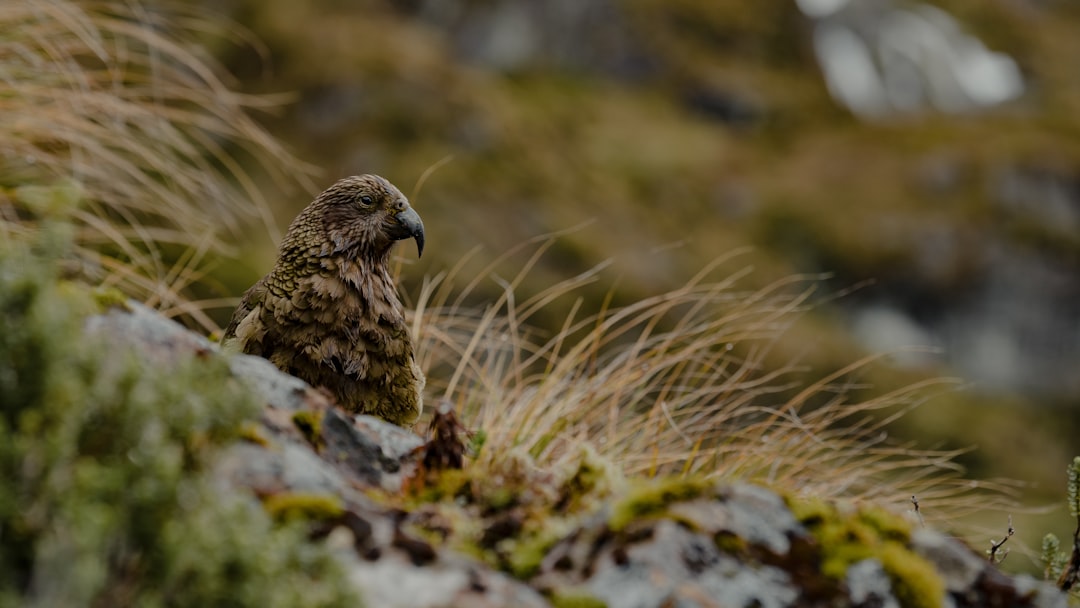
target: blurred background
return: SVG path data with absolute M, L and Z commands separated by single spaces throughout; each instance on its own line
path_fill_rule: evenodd
M 288 95 L 277 108 L 256 118 L 314 168 L 310 192 L 283 192 L 271 199 L 282 228 L 322 188 L 344 175 L 371 172 L 386 176 L 410 196 L 428 227 L 428 254 L 403 269 L 404 292 L 414 291 L 424 276 L 452 267 L 474 249 L 477 269 L 523 240 L 567 229 L 521 287 L 526 294 L 612 259 L 605 278 L 584 291 L 595 310 L 610 290 L 617 305 L 680 286 L 711 261 L 746 247 L 730 264 L 754 269 L 742 281 L 754 288 L 796 273 L 822 276 L 816 309 L 789 331 L 774 355 L 827 374 L 869 353 L 892 352 L 889 364 L 864 371 L 862 391 L 882 390 L 936 375 L 963 377 L 965 389 L 938 397 L 897 423 L 896 431 L 924 446 L 976 448 L 961 458 L 973 477 L 1010 477 L 1027 482 L 1019 497 L 1028 507 L 1062 503 L 1065 467 L 1080 447 L 1080 177 L 1080 5 L 1063 0 L 757 0 L 395 0 L 230 0 L 204 4 L 247 29 L 212 49 L 245 93 Z M 220 265 L 203 287 L 206 298 L 236 296 L 271 267 L 275 246 L 264 227 L 253 223 L 242 263 Z M 1066 537 L 1072 528 L 1062 507 L 1039 517 L 1017 514 L 1018 533 L 1035 542 L 1048 530 Z M 479 290 L 476 304 L 503 289 L 491 280 Z M 437 167 L 418 194 L 413 187 L 426 170 Z M 509 260 L 499 271 L 510 277 L 518 271 Z M 230 311 L 223 307 L 214 318 L 224 324 Z M 554 313 L 538 322 L 560 326 Z

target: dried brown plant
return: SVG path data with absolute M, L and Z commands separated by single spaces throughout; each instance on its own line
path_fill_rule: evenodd
M 749 269 L 738 267 L 736 254 L 712 264 L 680 288 L 619 308 L 605 307 L 595 314 L 580 315 L 583 302 L 574 292 L 599 278 L 600 267 L 520 300 L 516 288 L 554 240 L 538 239 L 503 257 L 525 252 L 519 275 L 507 281 L 482 272 L 459 289 L 453 286 L 464 263 L 425 282 L 415 300 L 414 335 L 419 336 L 418 358 L 429 373 L 429 394 L 454 404 L 466 427 L 487 437 L 477 465 L 495 466 L 510 453 L 527 453 L 541 467 L 569 466 L 587 443 L 629 476 L 697 475 L 762 483 L 796 494 L 893 504 L 902 509 L 913 493 L 933 509 L 927 519 L 956 521 L 971 514 L 1013 505 L 1014 485 L 1004 481 L 977 481 L 966 478 L 955 459 L 962 451 L 926 449 L 893 439 L 886 428 L 892 421 L 933 396 L 957 388 L 950 379 L 929 380 L 862 401 L 851 399 L 855 376 L 877 358 L 858 361 L 822 378 L 813 379 L 796 361 L 777 367 L 768 356 L 779 338 L 809 308 L 816 277 L 792 276 L 755 291 L 741 291 L 737 285 Z M 562 330 L 548 336 L 529 325 L 530 319 L 546 306 L 572 301 Z M 480 312 L 464 304 L 485 276 L 503 285 L 503 297 Z
M 40 215 L 33 206 L 44 188 L 59 188 L 78 202 L 66 210 L 75 224 L 76 246 L 86 274 L 164 311 L 169 316 L 184 314 L 208 329 L 215 327 L 202 308 L 222 303 L 190 301 L 184 289 L 202 278 L 210 253 L 229 252 L 228 243 L 245 223 L 261 222 L 273 236 L 280 236 L 255 175 L 277 178 L 276 186 L 285 191 L 304 181 L 308 168 L 294 159 L 248 115 L 252 109 L 268 109 L 281 100 L 246 96 L 232 91 L 223 72 L 203 51 L 206 40 L 244 41 L 244 31 L 186 3 L 52 0 L 18 0 L 0 5 L 0 135 L 0 234 L 12 236 L 34 230 Z

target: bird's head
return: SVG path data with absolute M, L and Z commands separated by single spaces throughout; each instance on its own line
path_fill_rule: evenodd
M 395 242 L 412 237 L 417 243 L 418 256 L 422 255 L 424 244 L 424 227 L 420 217 L 411 207 L 405 196 L 387 180 L 377 175 L 360 175 L 341 179 L 318 196 L 311 206 L 320 210 L 325 233 L 335 252 L 354 250 L 366 251 L 378 257 L 387 255 Z

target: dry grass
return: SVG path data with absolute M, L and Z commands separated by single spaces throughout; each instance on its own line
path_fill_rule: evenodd
M 413 333 L 420 337 L 419 353 L 429 377 L 429 394 L 451 401 L 469 428 L 486 433 L 486 442 L 476 464 L 496 467 L 508 453 L 528 453 L 540 467 L 569 466 L 587 443 L 630 476 L 701 474 L 718 478 L 758 482 L 799 494 L 872 501 L 910 509 L 910 496 L 917 495 L 929 520 L 959 521 L 968 515 L 1013 505 L 1011 483 L 966 480 L 955 459 L 961 452 L 924 449 L 892 440 L 885 429 L 892 420 L 936 394 L 956 388 L 952 380 L 931 380 L 861 402 L 848 400 L 857 373 L 874 360 L 859 361 L 827 377 L 809 381 L 796 362 L 777 368 L 764 363 L 773 345 L 808 306 L 816 278 L 793 276 L 751 293 L 736 288 L 747 268 L 724 274 L 725 267 L 738 267 L 737 256 L 715 262 L 681 288 L 620 308 L 584 315 L 574 291 L 597 278 L 601 268 L 565 281 L 520 301 L 515 290 L 552 241 L 540 239 L 506 255 L 525 255 L 519 275 L 507 281 L 491 275 L 503 288 L 503 296 L 481 312 L 463 304 L 486 275 L 482 273 L 455 290 L 460 266 L 425 282 L 416 301 Z M 571 300 L 570 312 L 561 331 L 548 335 L 530 328 L 528 320 L 544 307 Z
M 228 243 L 245 222 L 261 221 L 272 235 L 280 235 L 254 176 L 260 174 L 277 179 L 276 187 L 289 190 L 306 171 L 247 115 L 252 108 L 268 108 L 271 101 L 235 94 L 218 75 L 222 73 L 200 49 L 199 41 L 243 37 L 243 33 L 182 2 L 157 2 L 151 7 L 136 2 L 48 0 L 17 0 L 0 4 L 0 134 L 0 234 L 12 236 L 35 228 L 38 215 L 28 209 L 27 185 L 50 187 L 59 184 L 82 200 L 74 210 L 78 250 L 90 275 L 172 315 L 186 314 L 206 328 L 214 327 L 199 304 L 187 301 L 184 288 L 201 279 L 209 253 L 229 251 Z

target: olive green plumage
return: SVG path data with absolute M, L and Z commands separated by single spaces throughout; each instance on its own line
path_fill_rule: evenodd
M 246 292 L 222 338 L 226 345 L 238 344 L 243 352 L 267 358 L 279 368 L 317 387 L 326 387 L 349 412 L 375 415 L 401 426 L 412 425 L 420 414 L 425 379 L 415 360 L 402 305 L 388 270 L 389 253 L 396 241 L 414 237 L 421 255 L 424 242 L 423 224 L 402 193 L 381 176 L 365 175 L 343 178 L 317 197 L 291 224 L 282 243 L 274 269 Z

